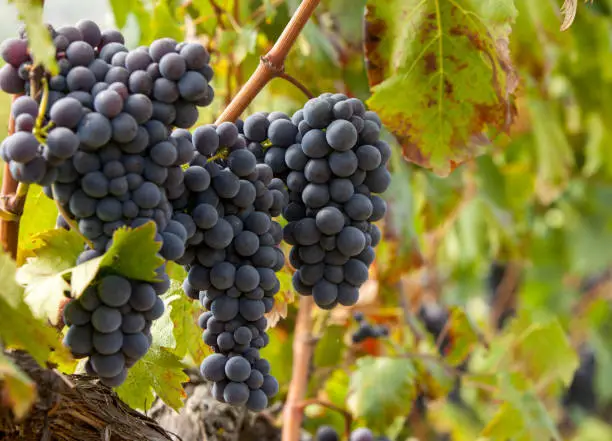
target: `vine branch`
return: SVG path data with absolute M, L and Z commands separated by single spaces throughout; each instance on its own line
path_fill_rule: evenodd
M 8 213 L 0 218 L 0 241 L 5 252 L 9 254 L 15 260 L 17 256 L 17 247 L 19 227 L 19 218 L 22 210 L 18 210 L 21 201 L 16 198 L 18 184 L 12 175 L 8 163 L 4 164 L 1 192 L 1 196 L 2 211 Z M 12 135 L 15 131 L 15 122 L 11 113 L 8 123 L 8 136 Z M 19 96 L 15 95 L 12 100 L 14 102 Z
M 303 415 L 303 402 L 307 391 L 309 371 L 315 342 L 312 337 L 313 320 L 312 315 L 313 300 L 311 296 L 300 297 L 294 335 L 293 352 L 292 375 L 288 393 L 283 412 L 282 441 L 298 441 Z
M 270 81 L 284 71 L 284 62 L 291 48 L 302 30 L 318 5 L 321 0 L 303 0 L 285 28 L 279 38 L 271 49 L 261 60 L 258 67 L 242 88 L 238 92 L 222 113 L 216 120 L 215 124 L 219 124 L 226 121 L 234 121 L 239 117 L 266 85 Z

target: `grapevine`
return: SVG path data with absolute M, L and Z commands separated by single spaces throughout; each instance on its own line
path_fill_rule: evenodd
M 129 8 L 110 2 L 118 31 L 84 18 L 67 27 L 42 23 L 43 2 L 14 2 L 24 23 L 14 36 L 0 43 L 0 90 L 11 98 L 7 135 L 0 143 L 0 159 L 4 164 L 0 217 L 0 270 L 7 280 L 0 288 L 0 403 L 0 433 L 8 439 L 87 439 L 267 439 L 329 441 L 386 441 L 406 439 L 583 440 L 594 421 L 605 438 L 609 392 L 603 381 L 608 364 L 607 309 L 612 259 L 607 251 L 610 163 L 601 148 L 607 137 L 605 100 L 584 92 L 594 84 L 603 98 L 609 84 L 604 64 L 551 37 L 549 4 L 533 9 L 513 0 L 496 0 L 494 13 L 487 2 L 405 2 L 320 0 L 245 2 L 134 2 Z M 607 6 L 593 3 L 582 16 L 575 5 L 561 7 L 566 31 L 575 19 L 578 36 L 612 14 Z M 587 39 L 598 53 L 606 50 L 593 34 Z M 562 112 L 564 121 L 539 117 Z

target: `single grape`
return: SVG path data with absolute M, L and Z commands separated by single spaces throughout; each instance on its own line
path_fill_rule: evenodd
M 125 356 L 121 353 L 116 353 L 111 355 L 93 354 L 90 359 L 93 370 L 101 377 L 113 377 L 121 373 L 125 366 Z
M 91 314 L 91 321 L 94 328 L 96 331 L 104 333 L 109 333 L 117 330 L 121 326 L 122 318 L 121 314 L 118 309 L 102 305 L 101 305 Z
M 113 307 L 119 307 L 127 303 L 132 293 L 132 289 L 129 280 L 120 276 L 110 275 L 101 279 L 100 283 L 98 286 L 98 295 L 101 301 L 107 305 Z

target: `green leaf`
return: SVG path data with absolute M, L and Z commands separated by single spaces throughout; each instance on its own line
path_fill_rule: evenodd
M 40 0 L 12 0 L 17 9 L 19 15 L 19 19 L 25 23 L 28 37 L 28 44 L 33 58 L 34 64 L 41 64 L 45 66 L 45 69 L 53 75 L 57 75 L 59 71 L 55 57 L 56 51 L 46 26 L 43 21 L 43 2 Z
M 181 29 L 181 24 L 172 14 L 167 2 L 163 1 L 157 1 L 153 11 L 153 16 L 151 24 L 151 38 L 173 38 L 178 41 L 184 40 L 184 33 Z
M 342 358 L 345 347 L 343 339 L 345 334 L 345 329 L 343 326 L 335 325 L 330 325 L 325 328 L 324 334 L 317 344 L 315 349 L 314 358 L 314 363 L 316 367 L 327 367 L 336 366 L 341 363 Z
M 499 208 L 504 208 L 508 207 L 508 199 L 506 193 L 507 190 L 505 178 L 501 170 L 493 161 L 492 157 L 484 155 L 479 157 L 476 161 L 477 167 L 477 177 L 480 190 L 489 201 Z
M 445 358 L 448 363 L 455 366 L 459 365 L 464 362 L 473 350 L 474 346 L 480 341 L 478 330 L 476 326 L 471 320 L 463 309 L 456 307 L 451 307 L 450 312 L 447 326 L 448 326 L 447 336 L 450 340 L 450 349 L 445 353 Z
M 34 185 L 30 185 L 24 208 L 24 212 L 20 219 L 19 237 L 18 241 L 19 245 L 18 256 L 17 261 L 19 265 L 23 264 L 27 251 L 35 246 L 34 239 L 40 232 L 51 230 L 55 228 L 58 212 L 54 201 L 46 196 L 41 187 Z
M 390 0 L 385 2 L 368 0 L 366 16 L 366 56 L 368 60 L 368 76 L 373 93 L 368 103 L 402 144 L 405 156 L 412 161 L 431 168 L 446 176 L 454 166 L 481 153 L 479 137 L 490 128 L 494 131 L 505 130 L 514 113 L 509 99 L 517 84 L 509 56 L 508 41 L 510 26 L 517 14 L 513 0 L 430 0 Z
M 575 164 L 572 150 L 559 118 L 554 116 L 560 111 L 550 101 L 537 98 L 533 98 L 528 101 L 528 107 L 531 117 L 537 160 L 537 170 L 536 191 L 539 198 L 544 204 L 548 204 L 558 198 L 566 187 L 569 179 L 571 167 Z
M 37 317 L 48 319 L 53 325 L 57 324 L 59 318 L 58 313 L 61 305 L 66 299 L 66 293 L 70 293 L 71 289 L 69 283 L 65 280 L 63 271 L 73 267 L 78 256 L 83 251 L 83 241 L 79 235 L 73 232 L 62 229 L 55 229 L 38 234 L 32 238 L 33 249 L 27 252 L 33 257 L 26 257 L 26 263 L 17 270 L 17 282 L 25 287 L 25 300 Z
M 346 370 L 338 369 L 333 371 L 327 380 L 324 387 L 325 393 L 330 402 L 341 408 L 344 408 L 349 392 L 350 378 Z
M 157 276 L 155 270 L 161 266 L 164 262 L 163 258 L 158 254 L 161 247 L 161 243 L 155 241 L 155 236 L 156 228 L 154 222 L 149 222 L 135 229 L 130 229 L 126 227 L 118 229 L 113 236 L 113 244 L 104 255 L 104 259 L 101 265 L 111 267 L 119 274 L 129 278 L 149 282 L 157 281 Z
M 565 386 L 569 386 L 572 380 L 575 371 L 579 364 L 579 359 L 560 323 L 556 318 L 551 320 L 534 322 L 524 331 L 516 336 L 517 340 L 514 344 L 514 357 L 517 363 L 521 366 L 521 370 L 530 378 L 538 382 L 562 381 Z
M 517 441 L 550 440 L 560 441 L 561 437 L 554 421 L 542 402 L 531 388 L 525 378 L 516 374 L 510 375 L 500 375 L 500 382 L 502 386 L 501 398 L 506 400 L 483 430 L 482 435 L 487 436 L 489 441 L 506 441 L 510 439 Z
M 149 222 L 135 229 L 124 227 L 114 231 L 112 246 L 106 251 L 104 255 L 86 262 L 76 267 L 66 271 L 72 273 L 71 281 L 73 297 L 79 297 L 95 278 L 102 268 L 109 269 L 113 272 L 128 278 L 149 282 L 157 281 L 156 269 L 162 265 L 164 261 L 158 253 L 162 244 L 155 241 L 155 226 L 153 222 Z
M 34 402 L 36 397 L 36 384 L 23 372 L 4 354 L 0 351 L 0 379 L 6 392 L 2 400 L 2 405 L 8 405 L 17 419 L 20 419 L 26 415 Z
M 187 276 L 187 272 L 184 267 L 172 261 L 168 261 L 166 264 L 166 271 L 170 279 L 181 283 L 185 280 Z
M 132 15 L 135 17 L 139 27 L 140 33 L 140 42 L 143 44 L 147 44 L 151 42 L 150 33 L 151 15 L 149 11 L 142 0 L 109 0 L 113 11 L 116 24 L 120 28 L 125 28 L 128 23 L 128 18 Z
M 240 64 L 245 59 L 247 55 L 255 52 L 257 37 L 258 33 L 256 29 L 249 27 L 244 26 L 238 34 L 233 51 L 234 56 L 235 60 L 233 61 L 237 64 Z
M 195 363 L 200 363 L 211 351 L 209 347 L 203 342 L 201 329 L 197 326 L 198 317 L 204 312 L 199 302 L 189 299 L 182 291 L 181 285 L 173 282 L 169 292 L 170 294 L 167 300 L 167 307 L 169 310 L 170 323 L 176 344 L 174 352 L 177 356 L 182 357 L 188 354 Z
M 419 373 L 419 379 L 418 383 L 420 388 L 425 394 L 429 398 L 434 400 L 446 396 L 452 389 L 455 384 L 455 377 L 440 363 L 434 360 L 424 359 L 415 359 L 415 365 Z
M 398 416 L 409 413 L 412 401 L 416 398 L 416 388 L 417 370 L 410 360 L 404 359 L 364 357 L 358 360 L 356 371 L 351 375 L 349 396 L 347 402 L 349 409 L 355 417 L 363 419 L 373 429 L 382 430 Z
M 137 0 L 109 0 L 114 16 L 115 21 L 116 25 L 120 28 L 124 28 L 127 24 L 127 20 L 134 5 L 134 3 L 141 3 Z
M 16 267 L 14 261 L 6 254 L 0 252 L 0 293 L 0 316 L 2 320 L 0 327 L 0 338 L 6 348 L 20 348 L 26 350 L 40 365 L 48 359 L 51 349 L 58 352 L 65 353 L 65 349 L 61 345 L 57 332 L 35 317 L 23 299 L 23 288 L 18 285 L 15 279 L 16 273 Z
M 292 335 L 287 334 L 285 330 L 278 328 L 272 328 L 267 331 L 270 338 L 269 344 L 261 350 L 261 357 L 265 358 L 270 362 L 272 373 L 281 385 L 288 384 L 291 379 L 291 367 L 293 362 L 292 341 Z
M 156 395 L 168 406 L 177 411 L 183 406 L 182 400 L 187 396 L 182 385 L 190 379 L 183 371 L 184 367 L 178 357 L 165 348 L 158 346 L 154 344 L 144 357 L 135 364 L 129 371 L 126 381 L 115 390 L 122 400 L 131 407 L 145 410 L 151 407 Z

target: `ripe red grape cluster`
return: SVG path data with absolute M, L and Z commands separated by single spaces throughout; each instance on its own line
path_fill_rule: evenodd
M 70 220 L 90 243 L 76 261 L 81 263 L 101 255 L 111 246 L 113 233 L 124 226 L 137 227 L 152 222 L 156 225 L 156 239 L 161 245 L 160 256 L 169 261 L 176 260 L 184 254 L 188 234 L 183 217 L 175 217 L 174 201 L 185 191 L 183 166 L 189 164 L 196 154 L 189 132 L 179 129 L 192 126 L 198 118 L 197 107 L 209 105 L 215 95 L 209 83 L 213 75 L 207 50 L 199 44 L 179 43 L 167 37 L 130 51 L 124 45 L 123 35 L 115 30 L 103 31 L 92 21 L 84 20 L 74 25 L 48 29 L 55 45 L 59 74 L 54 76 L 36 69 L 29 53 L 27 35 L 6 40 L 1 45 L 0 53 L 7 63 L 0 71 L 0 86 L 6 93 L 25 94 L 14 101 L 11 111 L 15 121 L 16 132 L 4 140 L 0 148 L 2 159 L 9 163 L 11 173 L 18 182 L 42 184 L 46 195 L 55 200 L 69 220 L 59 215 L 58 226 L 66 227 Z M 146 353 L 151 344 L 150 323 L 164 313 L 164 305 L 159 296 L 169 288 L 169 279 L 163 266 L 158 269 L 158 283 L 148 283 L 111 274 L 100 275 L 79 299 L 71 301 L 64 310 L 64 320 L 69 327 L 64 342 L 78 358 L 89 357 L 86 366 L 89 373 L 97 375 L 108 386 L 117 386 L 125 380 L 127 369 Z M 32 97 L 31 80 L 37 83 L 41 92 Z

